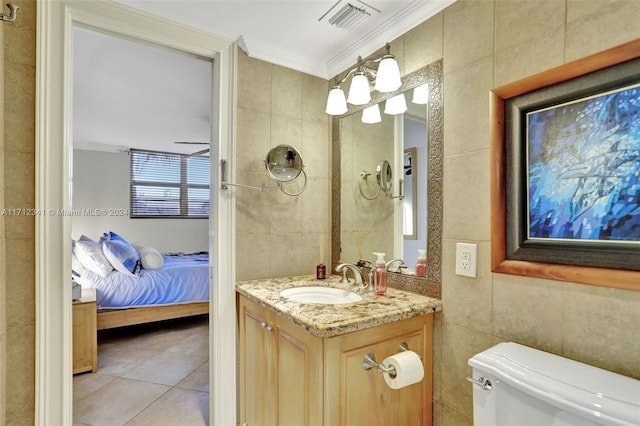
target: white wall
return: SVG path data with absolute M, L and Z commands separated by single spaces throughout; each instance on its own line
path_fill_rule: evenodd
M 206 251 L 208 247 L 208 219 L 130 219 L 128 214 L 129 210 L 129 157 L 127 153 L 117 153 L 74 149 L 73 172 L 72 206 L 74 212 L 80 212 L 84 209 L 107 209 L 107 215 L 81 214 L 72 218 L 72 232 L 74 240 L 85 234 L 96 241 L 104 232 L 114 231 L 130 242 L 153 247 L 162 252 L 181 252 Z M 118 215 L 118 211 L 124 211 L 125 215 Z M 115 210 L 113 216 L 108 213 Z

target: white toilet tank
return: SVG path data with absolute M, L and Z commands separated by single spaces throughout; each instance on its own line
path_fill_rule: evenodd
M 473 401 L 474 426 L 500 425 L 505 426 L 541 426 L 546 425 L 563 426 L 620 425 L 640 425 L 640 381 L 545 352 L 514 343 L 501 343 L 472 357 L 468 362 L 473 369 Z

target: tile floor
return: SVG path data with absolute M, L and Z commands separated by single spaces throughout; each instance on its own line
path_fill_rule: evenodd
M 208 425 L 209 420 L 208 351 L 208 318 L 206 316 L 98 332 L 98 372 L 75 375 L 73 379 L 73 416 L 74 426 L 166 425 L 177 426 Z

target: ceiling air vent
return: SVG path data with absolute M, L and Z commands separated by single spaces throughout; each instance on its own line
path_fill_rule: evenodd
M 334 14 L 328 18 L 328 22 L 338 28 L 349 30 L 354 29 L 371 15 L 371 13 L 366 6 L 379 13 L 380 11 L 370 6 L 359 0 L 358 3 L 362 3 L 363 7 L 356 6 L 351 3 L 346 3 Z M 334 10 L 343 1 L 340 0 L 331 7 L 318 21 L 322 20 Z

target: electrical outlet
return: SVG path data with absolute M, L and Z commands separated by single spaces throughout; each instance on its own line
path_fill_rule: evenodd
M 477 260 L 477 244 L 456 243 L 456 269 L 455 273 L 458 275 L 476 278 Z

